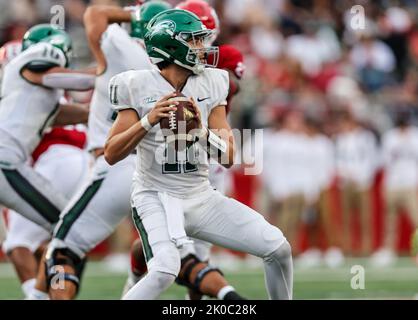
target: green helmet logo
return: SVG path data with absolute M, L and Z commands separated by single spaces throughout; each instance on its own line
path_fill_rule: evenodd
M 205 67 L 216 67 L 219 53 L 218 47 L 209 46 L 209 40 L 213 33 L 213 30 L 208 30 L 197 16 L 190 12 L 179 9 L 173 9 L 162 12 L 154 17 L 148 24 L 148 31 L 144 39 L 147 52 L 153 63 L 157 64 L 163 61 L 174 63 L 184 68 L 191 70 L 193 73 L 198 74 L 204 71 Z M 210 56 L 212 63 L 207 63 Z
M 157 35 L 163 32 L 174 34 L 174 29 L 175 31 L 176 26 L 175 22 L 170 20 L 165 20 L 155 25 L 150 32 L 149 38 L 151 39 L 154 35 Z
M 138 9 L 133 12 L 131 23 L 131 36 L 140 39 L 144 39 L 145 35 L 147 31 L 147 25 L 153 17 L 162 12 L 170 9 L 173 7 L 168 3 L 164 1 L 154 0 L 153 1 L 149 1 L 140 6 Z
M 59 29 L 55 26 L 50 24 L 41 24 L 33 27 L 27 31 L 23 38 L 22 47 L 22 51 L 26 50 L 29 47 L 41 42 L 45 42 L 50 44 L 55 47 L 61 50 L 66 58 L 68 67 L 72 56 L 72 41 L 69 35 L 63 30 Z

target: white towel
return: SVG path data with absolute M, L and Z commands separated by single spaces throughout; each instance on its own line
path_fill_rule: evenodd
M 171 241 L 179 248 L 186 244 L 191 244 L 194 242 L 188 238 L 185 231 L 184 222 L 184 213 L 181 199 L 169 195 L 165 192 L 159 192 L 158 196 L 164 208 L 166 216 L 168 227 L 168 231 Z

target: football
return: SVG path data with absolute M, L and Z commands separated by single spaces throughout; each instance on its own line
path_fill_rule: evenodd
M 180 103 L 177 106 L 177 111 L 170 111 L 170 117 L 161 119 L 160 126 L 163 131 L 164 135 L 169 138 L 169 141 L 175 141 L 177 142 L 183 140 L 190 142 L 192 137 L 188 135 L 191 130 L 197 129 L 199 125 L 198 118 L 195 112 L 192 104 L 189 100 L 189 98 L 185 96 L 181 93 L 177 92 L 175 97 L 169 99 L 174 102 L 176 101 Z M 176 142 L 176 150 L 177 148 L 177 144 Z

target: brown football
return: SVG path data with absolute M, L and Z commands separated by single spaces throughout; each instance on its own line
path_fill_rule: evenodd
M 189 98 L 185 97 L 181 92 L 177 92 L 175 97 L 174 97 L 169 100 L 174 101 L 178 101 L 179 103 L 176 111 L 172 111 L 170 117 L 161 119 L 160 126 L 163 131 L 163 134 L 168 137 L 168 136 L 175 135 L 170 139 L 181 140 L 185 140 L 189 141 L 187 134 L 193 129 L 197 129 L 199 124 L 197 116 L 195 112 L 192 104 L 189 100 Z M 170 130 L 163 130 L 168 128 Z

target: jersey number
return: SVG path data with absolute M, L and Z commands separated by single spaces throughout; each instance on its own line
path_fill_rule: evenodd
M 59 60 L 59 53 L 58 49 L 57 49 L 53 47 L 45 47 L 45 48 L 42 54 L 43 57 L 47 58 L 49 57 L 56 60 Z
M 119 104 L 118 97 L 118 85 L 110 85 L 110 101 L 112 105 L 117 105 Z M 110 109 L 110 113 L 108 115 L 107 119 L 112 123 L 116 120 L 117 116 L 117 111 L 111 110 Z
M 174 174 L 187 173 L 194 172 L 198 170 L 197 164 L 198 154 L 198 150 L 194 144 L 187 148 L 185 153 L 186 157 L 185 161 L 178 161 L 179 156 L 179 152 L 175 150 L 174 146 L 170 145 L 166 143 L 164 154 L 164 158 L 165 160 L 162 165 L 162 174 Z
M 117 105 L 119 104 L 118 97 L 118 85 L 110 85 L 110 101 L 113 105 Z

